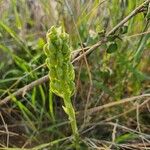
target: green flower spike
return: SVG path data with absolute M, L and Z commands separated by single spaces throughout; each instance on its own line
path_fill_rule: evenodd
M 71 48 L 69 39 L 69 35 L 63 31 L 61 27 L 57 28 L 53 26 L 52 26 L 48 32 L 47 33 L 47 43 L 44 47 L 44 50 L 47 57 L 46 62 L 47 65 L 49 69 L 50 87 L 50 92 L 51 92 L 63 98 L 65 106 L 63 106 L 63 108 L 65 112 L 68 116 L 69 120 L 71 124 L 72 131 L 76 142 L 79 137 L 78 130 L 76 121 L 75 112 L 71 102 L 71 96 L 74 94 L 75 88 L 74 80 L 75 76 L 74 69 L 72 64 L 70 60 L 71 56 Z

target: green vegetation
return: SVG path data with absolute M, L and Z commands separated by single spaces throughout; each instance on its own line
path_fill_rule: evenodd
M 148 149 L 150 138 L 150 115 L 149 111 L 150 105 L 150 46 L 150 0 L 144 0 L 59 0 L 55 1 L 51 0 L 0 0 L 0 149 L 13 150 L 21 149 L 40 150 L 48 149 L 57 150 L 68 150 L 79 149 L 83 150 L 110 149 Z

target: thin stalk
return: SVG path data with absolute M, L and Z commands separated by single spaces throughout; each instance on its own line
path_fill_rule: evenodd
M 76 149 L 79 149 L 79 134 L 76 120 L 75 111 L 71 102 L 70 98 L 68 97 L 64 98 L 65 109 L 64 107 L 66 113 L 67 113 L 71 126 L 72 131 L 74 138 Z
M 55 118 L 53 104 L 53 94 L 51 90 L 49 92 L 49 107 L 50 113 L 52 120 L 52 122 L 55 122 Z
M 150 36 L 148 33 L 147 35 L 143 35 L 140 40 L 138 44 L 138 47 L 133 57 L 134 64 L 134 68 L 138 66 L 139 63 L 142 56 L 142 54 L 144 50 L 144 48 L 148 39 Z M 146 23 L 146 24 L 144 28 L 143 32 L 146 32 L 148 30 L 150 23 L 149 19 Z

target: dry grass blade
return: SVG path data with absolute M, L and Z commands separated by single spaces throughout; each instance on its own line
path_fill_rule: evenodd
M 109 103 L 101 106 L 99 106 L 92 108 L 88 109 L 87 112 L 88 115 L 98 112 L 106 108 L 108 108 L 122 104 L 129 102 L 135 101 L 135 100 L 144 98 L 149 97 L 150 97 L 150 94 L 142 94 L 144 95 L 135 96 L 130 98 L 126 98 L 118 101 Z M 76 113 L 78 114 L 83 113 L 83 111 L 79 111 L 79 112 Z

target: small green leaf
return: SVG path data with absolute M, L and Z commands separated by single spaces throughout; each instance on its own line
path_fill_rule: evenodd
M 126 26 L 123 26 L 120 30 L 121 35 L 122 34 L 126 34 L 128 31 L 128 26 L 124 25 Z
M 138 135 L 131 133 L 128 133 L 121 135 L 116 138 L 115 142 L 117 143 L 121 143 L 127 141 L 132 140 L 138 137 L 136 136 Z
M 115 52 L 118 48 L 117 43 L 115 42 L 113 42 L 109 44 L 107 49 L 107 53 L 111 53 Z
M 61 107 L 64 109 L 64 110 L 67 115 L 68 113 L 68 111 L 66 107 L 64 106 Z

